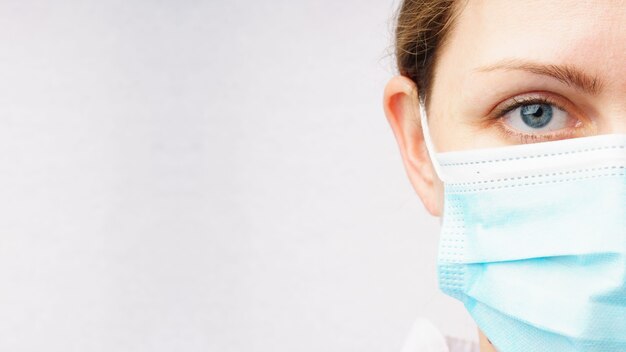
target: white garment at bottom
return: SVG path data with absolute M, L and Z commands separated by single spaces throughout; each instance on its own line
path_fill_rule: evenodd
M 479 352 L 479 345 L 475 342 L 456 338 L 446 337 L 429 321 L 423 318 L 418 318 L 413 325 L 401 352 Z

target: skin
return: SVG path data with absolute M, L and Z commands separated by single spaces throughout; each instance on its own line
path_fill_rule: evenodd
M 470 0 L 461 7 L 447 42 L 440 49 L 427 110 L 430 131 L 437 152 L 442 152 L 540 142 L 610 133 L 626 133 L 626 5 L 626 1 L 618 0 L 588 1 L 555 0 L 549 1 L 515 0 L 482 1 Z M 421 128 L 416 86 L 411 80 L 397 75 L 389 81 L 385 89 L 383 103 L 386 116 L 396 138 L 410 182 L 426 208 L 434 216 L 441 217 L 443 208 L 443 185 L 436 175 L 425 147 Z M 514 99 L 548 99 L 555 112 L 552 125 L 547 129 L 533 129 L 523 124 L 519 108 L 500 117 L 498 113 L 501 109 L 514 103 Z M 479 329 L 480 352 L 496 351 Z M 560 69 L 561 77 L 548 70 L 555 67 Z M 586 88 L 578 87 L 587 82 Z

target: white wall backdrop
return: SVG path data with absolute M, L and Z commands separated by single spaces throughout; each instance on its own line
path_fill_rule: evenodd
M 474 339 L 475 329 L 460 304 L 438 292 L 435 273 L 437 222 L 426 214 L 405 177 L 394 140 L 381 109 L 383 84 L 393 73 L 389 53 L 392 1 L 240 1 L 2 0 L 0 8 L 0 211 L 0 351 L 398 351 L 415 317 L 427 316 L 446 333 Z

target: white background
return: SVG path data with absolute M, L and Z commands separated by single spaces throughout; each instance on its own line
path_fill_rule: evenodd
M 0 211 L 0 351 L 398 351 L 415 317 L 426 316 L 446 333 L 471 339 L 476 331 L 460 304 L 438 292 L 435 272 L 438 224 L 424 210 L 406 179 L 392 134 L 380 107 L 384 83 L 394 72 L 390 53 L 393 3 L 389 1 L 69 1 L 15 1 L 0 1 Z

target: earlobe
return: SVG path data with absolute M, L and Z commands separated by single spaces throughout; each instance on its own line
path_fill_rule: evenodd
M 438 180 L 426 148 L 420 122 L 418 92 L 414 82 L 403 76 L 396 76 L 389 81 L 385 89 L 383 103 L 386 116 L 394 134 L 402 156 L 404 166 L 410 181 L 417 194 L 418 194 L 427 210 L 434 216 L 441 216 L 441 204 L 436 185 Z

